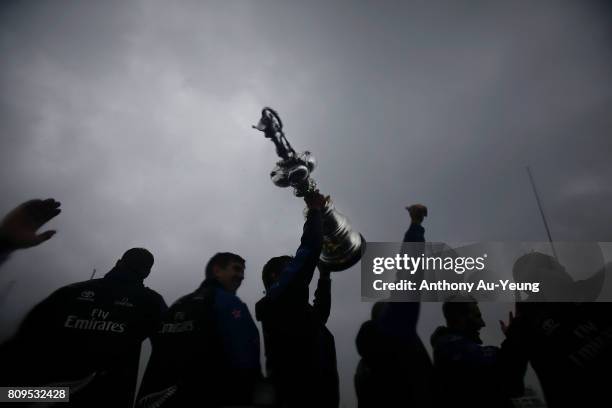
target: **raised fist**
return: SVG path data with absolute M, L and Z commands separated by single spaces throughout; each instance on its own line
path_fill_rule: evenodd
M 427 207 L 421 204 L 414 204 L 406 208 L 410 215 L 412 222 L 417 224 L 421 224 L 423 220 L 428 214 L 428 212 Z
M 329 200 L 329 196 L 324 196 L 317 190 L 303 197 L 309 209 L 321 210 L 325 208 Z

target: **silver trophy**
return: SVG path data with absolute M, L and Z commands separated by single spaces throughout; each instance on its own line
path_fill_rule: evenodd
M 313 155 L 308 151 L 299 153 L 294 150 L 286 139 L 282 129 L 283 125 L 279 116 L 272 108 L 266 107 L 262 110 L 262 116 L 259 122 L 254 128 L 263 132 L 266 138 L 270 138 L 275 145 L 277 154 L 282 159 L 277 162 L 275 167 L 270 174 L 273 183 L 279 187 L 293 187 L 295 196 L 302 197 L 316 190 L 316 183 L 310 176 L 316 166 L 316 161 Z M 320 266 L 332 271 L 340 271 L 350 268 L 361 258 L 362 251 L 366 244 L 364 237 L 352 229 L 347 218 L 335 209 L 332 202 L 329 200 L 323 211 L 323 247 L 319 262 Z

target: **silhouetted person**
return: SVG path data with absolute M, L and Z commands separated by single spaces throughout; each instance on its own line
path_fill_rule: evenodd
M 431 341 L 434 351 L 434 382 L 433 387 L 436 407 L 454 406 L 463 407 L 503 407 L 510 406 L 510 390 L 522 387 L 522 376 L 524 369 L 520 371 L 519 378 L 513 377 L 507 372 L 508 368 L 507 360 L 498 347 L 482 345 L 479 332 L 485 326 L 478 304 L 470 297 L 456 296 L 443 304 L 443 312 L 447 325 L 438 327 L 431 337 Z
M 61 212 L 60 203 L 52 199 L 41 200 L 35 199 L 23 203 L 7 214 L 0 224 L 0 265 L 4 262 L 13 251 L 36 246 L 49 239 L 54 235 L 56 231 L 51 230 L 38 234 L 38 229 Z
M 236 293 L 244 278 L 245 260 L 238 255 L 227 252 L 214 255 L 207 263 L 204 282 L 193 292 L 177 300 L 166 313 L 161 328 L 153 340 L 153 350 L 139 394 L 137 407 L 181 407 L 194 406 L 211 407 L 252 404 L 255 385 L 261 378 L 259 332 L 246 305 L 239 299 Z
M 338 379 L 334 338 L 325 325 L 330 314 L 331 300 L 331 282 L 328 271 L 321 270 L 313 304 L 309 304 L 309 286 L 322 249 L 322 221 L 321 210 L 325 207 L 327 199 L 317 192 L 304 198 L 309 208 L 300 245 L 294 257 L 283 256 L 270 259 L 263 268 L 262 276 L 267 295 L 256 304 L 256 315 L 263 327 L 268 374 L 276 389 L 279 406 L 286 407 L 337 407 L 339 402 Z
M 507 329 L 507 339 L 502 345 L 502 350 L 506 350 L 514 356 L 517 361 L 530 362 L 540 381 L 548 406 L 553 408 L 571 406 L 598 407 L 609 406 L 612 401 L 610 390 L 610 380 L 612 376 L 612 309 L 609 303 L 600 302 L 568 303 L 550 302 L 533 303 L 528 302 L 516 304 L 517 315 Z M 546 283 L 542 283 L 543 294 L 533 294 L 530 300 L 543 300 L 550 295 L 550 280 L 555 281 L 559 284 L 567 283 L 571 279 L 555 258 L 539 253 L 532 253 L 519 258 L 514 266 L 515 279 L 530 272 L 534 276 L 549 281 L 548 290 Z M 580 288 L 584 287 L 580 281 L 576 283 Z
M 114 268 L 102 278 L 73 284 L 59 289 L 35 307 L 26 317 L 14 338 L 1 347 L 2 372 L 0 380 L 1 385 L 44 386 L 61 385 L 70 387 L 70 405 L 88 407 L 131 407 L 133 403 L 142 341 L 153 333 L 158 326 L 166 305 L 161 296 L 143 285 L 143 281 L 149 274 L 154 261 L 153 255 L 145 249 L 133 248 L 125 252 Z
M 408 301 L 404 298 L 394 302 L 378 302 L 373 306 L 371 319 L 361 326 L 356 341 L 358 351 L 362 358 L 359 364 L 355 379 L 359 408 L 380 407 L 428 407 L 430 402 L 429 383 L 432 371 L 432 364 L 428 354 L 416 330 L 420 309 L 420 296 L 418 292 Z M 424 249 L 424 229 L 421 225 L 427 213 L 427 208 L 419 203 L 406 208 L 410 212 L 411 224 L 404 237 L 405 246 L 402 251 L 412 256 L 420 256 Z M 403 271 L 397 274 L 397 280 L 408 278 L 418 282 L 422 277 L 422 271 L 417 271 L 413 277 L 405 276 Z
M 513 267 L 513 278 L 515 282 L 540 282 L 540 288 L 539 292 L 530 292 L 526 302 L 557 302 L 569 300 L 575 301 L 592 302 L 598 298 L 605 280 L 606 266 L 602 266 L 598 271 L 588 278 L 580 280 L 574 280 L 564 267 L 554 257 L 538 252 L 532 252 L 517 259 Z
M 386 385 L 382 375 L 379 370 L 384 368 L 381 363 L 385 363 L 385 357 L 384 353 L 387 348 L 377 329 L 377 321 L 380 317 L 382 310 L 386 307 L 386 302 L 377 302 L 372 306 L 370 319 L 362 324 L 358 333 L 356 340 L 357 349 L 361 358 L 358 364 L 354 380 L 358 403 L 358 408 L 366 408 L 379 406 L 381 402 L 380 397 L 381 391 L 384 392 Z
M 404 236 L 403 242 L 425 242 L 425 238 L 424 235 L 425 231 L 422 225 L 424 218 L 428 216 L 428 211 L 427 207 L 421 204 L 414 204 L 405 208 L 410 213 L 411 223 L 409 227 Z M 415 253 L 414 255 L 419 255 Z

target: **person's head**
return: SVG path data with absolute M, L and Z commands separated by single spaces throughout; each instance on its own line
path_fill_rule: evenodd
M 443 311 L 444 317 L 447 323 L 447 327 L 461 333 L 474 340 L 480 342 L 479 332 L 481 328 L 485 326 L 478 304 L 473 298 L 466 296 L 457 296 L 447 300 L 443 305 Z
M 371 320 L 376 320 L 380 318 L 384 309 L 387 304 L 387 302 L 379 301 L 372 306 L 371 313 Z
M 262 272 L 262 279 L 266 290 L 280 279 L 283 270 L 293 258 L 285 255 L 286 256 L 282 256 L 271 258 L 264 266 Z
M 154 263 L 154 258 L 151 252 L 143 248 L 133 248 L 126 251 L 123 255 L 117 262 L 117 266 L 118 266 L 135 274 L 139 278 L 144 280 L 149 274 Z
M 245 260 L 241 257 L 239 255 L 228 252 L 222 252 L 214 255 L 208 262 L 206 266 L 205 273 L 206 280 L 216 280 L 227 292 L 235 293 L 240 286 L 244 278 Z
M 574 281 L 562 265 L 554 257 L 538 252 L 532 252 L 519 257 L 515 262 L 513 268 L 513 277 L 516 282 L 541 282 L 542 286 L 551 288 L 557 286 L 562 286 L 570 284 Z

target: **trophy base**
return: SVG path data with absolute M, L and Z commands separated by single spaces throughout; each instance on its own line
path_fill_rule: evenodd
M 366 248 L 367 243 L 363 236 L 359 233 L 359 238 L 360 242 L 358 246 L 358 250 L 353 251 L 345 256 L 335 259 L 332 257 L 326 257 L 322 255 L 318 263 L 319 267 L 323 268 L 332 272 L 338 272 L 343 271 L 350 268 L 356 264 L 361 259 L 362 255 Z

